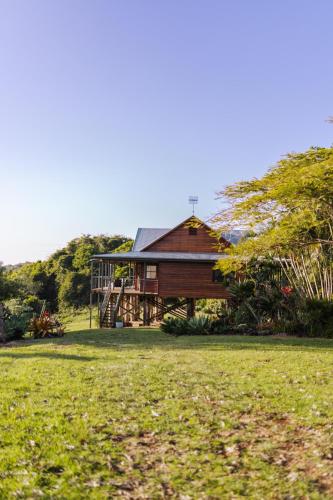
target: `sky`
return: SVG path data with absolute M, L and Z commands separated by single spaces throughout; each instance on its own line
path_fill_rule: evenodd
M 85 234 L 122 234 L 135 237 L 136 227 L 172 227 L 191 214 L 188 195 L 199 195 L 196 214 L 205 219 L 219 210 L 216 193 L 226 185 L 239 180 L 260 176 L 287 152 L 304 150 L 313 145 L 331 146 L 333 136 L 333 126 L 324 121 L 333 113 L 333 41 L 332 36 L 333 0 L 180 0 L 0 0 L 0 260 L 7 264 L 43 259 L 75 237 Z

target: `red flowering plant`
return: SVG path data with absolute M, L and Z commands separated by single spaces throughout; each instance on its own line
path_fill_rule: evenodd
M 40 317 L 35 317 L 31 320 L 29 329 L 33 337 L 36 338 L 50 337 L 63 336 L 64 334 L 64 328 L 59 321 L 55 318 L 51 316 L 49 312 L 45 311 Z
M 281 288 L 281 291 L 283 295 L 287 297 L 291 295 L 293 292 L 294 291 L 292 287 L 288 286 L 285 286 Z

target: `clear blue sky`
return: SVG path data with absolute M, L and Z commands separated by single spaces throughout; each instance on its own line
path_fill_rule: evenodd
M 0 0 L 0 193 L 1 211 L 0 260 L 9 263 L 44 258 L 72 238 L 84 233 L 119 233 L 134 235 L 137 226 L 173 226 L 191 213 L 186 199 L 190 193 L 199 195 L 198 216 L 207 217 L 218 209 L 215 192 L 233 181 L 260 175 L 286 152 L 306 149 L 312 145 L 330 145 L 333 141 L 333 127 L 324 121 L 333 111 L 333 43 L 332 38 L 333 0 L 165 0 L 19 0 Z

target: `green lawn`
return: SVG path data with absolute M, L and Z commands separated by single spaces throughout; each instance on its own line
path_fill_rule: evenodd
M 29 342 L 25 345 L 0 348 L 1 399 L 0 434 L 0 498 L 139 498 L 178 498 L 182 500 L 194 498 L 302 498 L 333 498 L 333 341 L 222 336 L 172 338 L 155 329 L 128 330 L 121 331 L 90 330 L 71 332 L 61 339 Z

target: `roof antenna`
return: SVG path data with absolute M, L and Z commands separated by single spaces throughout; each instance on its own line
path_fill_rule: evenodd
M 189 197 L 189 204 L 192 205 L 192 215 L 194 215 L 195 209 L 194 211 L 194 207 L 197 203 L 198 205 L 198 196 L 192 196 L 194 195 L 190 196 Z

